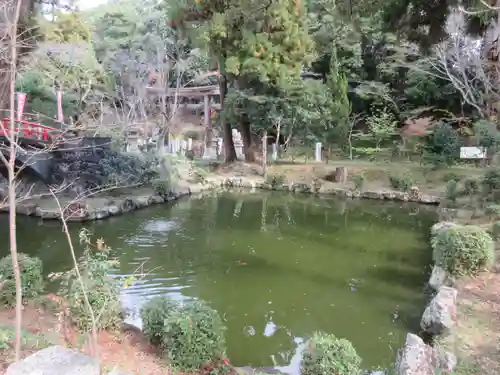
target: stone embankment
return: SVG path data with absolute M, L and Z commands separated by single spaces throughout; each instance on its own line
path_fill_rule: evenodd
M 420 322 L 421 329 L 424 333 L 432 338 L 432 342 L 439 343 L 439 339 L 452 335 L 457 323 L 457 301 L 458 291 L 452 287 L 453 281 L 446 271 L 439 266 L 434 265 L 428 282 L 428 286 L 433 296 L 426 307 Z M 436 375 L 451 374 L 457 365 L 457 359 L 454 354 L 443 349 L 438 344 L 434 346 L 427 345 L 423 339 L 414 334 L 408 333 L 404 347 L 399 351 L 396 363 L 396 375 Z M 457 225 L 451 222 L 438 222 L 431 229 L 431 237 L 442 231 Z
M 75 200 L 71 203 L 62 202 L 66 208 L 65 217 L 72 221 L 80 221 L 97 220 L 119 215 L 156 204 L 170 202 L 188 195 L 200 193 L 204 191 L 225 188 L 241 188 L 271 190 L 287 192 L 342 196 L 348 198 L 354 198 L 409 202 L 415 202 L 428 205 L 438 205 L 440 201 L 438 197 L 421 193 L 415 188 L 407 192 L 402 192 L 385 189 L 369 191 L 358 191 L 325 185 L 319 187 L 315 184 L 293 183 L 274 185 L 267 184 L 261 179 L 240 177 L 228 178 L 217 176 L 206 179 L 203 183 L 193 183 L 183 182 L 167 196 L 156 195 L 153 188 L 141 187 L 123 196 L 108 197 L 103 195 L 98 195 L 90 198 Z M 17 204 L 17 210 L 19 214 L 39 217 L 47 220 L 60 218 L 60 210 L 51 197 L 47 197 L 43 199 L 28 199 Z M 8 207 L 3 207 L 4 211 L 8 211 Z

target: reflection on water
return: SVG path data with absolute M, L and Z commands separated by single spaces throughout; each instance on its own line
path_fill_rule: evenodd
M 275 365 L 284 372 L 295 374 L 303 342 L 316 330 L 323 330 L 351 340 L 363 359 L 365 367 L 388 364 L 394 360 L 395 350 L 403 342 L 406 331 L 416 329 L 423 304 L 422 288 L 430 255 L 427 246 L 427 232 L 435 214 L 431 210 L 398 204 L 352 201 L 269 194 L 248 195 L 222 194 L 218 196 L 189 199 L 170 206 L 157 206 L 130 214 L 90 224 L 97 237 L 103 237 L 121 259 L 120 275 L 142 274 L 139 280 L 121 293 L 122 302 L 128 313 L 128 322 L 140 326 L 139 309 L 152 296 L 165 294 L 180 301 L 199 298 L 209 302 L 224 318 L 228 327 L 227 338 L 229 356 L 236 365 L 266 366 Z M 19 217 L 19 249 L 41 257 L 47 270 L 56 271 L 71 266 L 70 256 L 59 224 Z M 7 225 L 0 225 L 0 232 L 5 231 L 3 238 L 7 238 Z M 76 234 L 80 227 L 76 224 L 70 228 Z

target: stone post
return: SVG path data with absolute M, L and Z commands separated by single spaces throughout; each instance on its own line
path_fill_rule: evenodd
M 244 157 L 243 149 L 243 145 L 242 138 L 240 132 L 236 129 L 232 129 L 232 135 L 237 159 L 240 159 Z
M 315 161 L 317 162 L 321 162 L 322 160 L 321 154 L 322 148 L 322 144 L 321 142 L 317 142 L 316 144 L 315 151 Z
M 272 161 L 277 161 L 278 157 L 278 150 L 277 143 L 273 143 L 272 146 Z

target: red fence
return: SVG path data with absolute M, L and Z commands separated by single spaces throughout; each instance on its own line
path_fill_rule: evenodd
M 46 126 L 36 123 L 25 121 L 15 121 L 15 133 L 20 137 L 44 141 L 50 141 L 55 135 L 59 135 L 63 132 L 59 129 L 55 128 Z M 8 136 L 10 133 L 10 118 L 4 118 L 3 122 L 0 126 L 0 136 Z

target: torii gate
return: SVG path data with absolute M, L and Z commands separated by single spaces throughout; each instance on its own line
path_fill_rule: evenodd
M 211 112 L 211 108 L 220 108 L 220 104 L 215 103 L 211 104 L 210 99 L 211 96 L 220 96 L 220 92 L 219 85 L 212 85 L 208 86 L 175 88 L 168 88 L 167 90 L 155 87 L 148 87 L 147 90 L 158 93 L 160 95 L 164 95 L 169 98 L 175 97 L 194 98 L 199 98 L 203 97 L 204 119 L 204 126 L 207 136 L 207 144 L 210 144 L 212 133 Z

